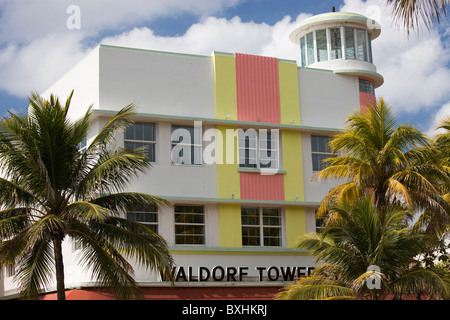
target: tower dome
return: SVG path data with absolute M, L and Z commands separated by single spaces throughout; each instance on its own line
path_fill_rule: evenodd
M 383 77 L 377 71 L 372 59 L 372 49 L 371 42 L 379 36 L 381 32 L 381 27 L 377 22 L 362 15 L 353 13 L 331 12 L 332 13 L 319 14 L 306 19 L 296 25 L 290 34 L 290 40 L 300 46 L 300 59 L 302 67 L 324 69 L 331 70 L 335 73 L 357 76 L 364 85 L 368 86 L 367 90 L 372 91 L 383 84 Z

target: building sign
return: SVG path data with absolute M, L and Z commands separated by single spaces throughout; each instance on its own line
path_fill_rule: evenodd
M 172 271 L 172 277 L 174 281 L 204 282 L 209 281 L 235 282 L 248 281 L 250 275 L 251 269 L 245 266 L 235 267 L 229 267 L 217 266 L 210 268 L 199 266 L 198 268 L 181 266 L 179 267 L 174 267 Z M 260 266 L 253 269 L 253 274 L 256 274 L 256 281 L 293 281 L 300 278 L 309 276 L 314 269 L 314 267 L 301 267 L 297 266 L 291 267 L 279 267 L 275 266 L 265 267 Z

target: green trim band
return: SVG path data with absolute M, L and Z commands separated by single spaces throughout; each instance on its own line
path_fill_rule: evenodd
M 240 248 L 209 247 L 195 246 L 171 246 L 168 251 L 172 254 L 195 254 L 212 255 L 216 254 L 225 255 L 223 254 L 232 255 L 310 255 L 307 251 L 299 249 L 281 248 L 248 248 L 244 247 Z
M 148 49 L 126 47 L 109 45 L 101 44 L 98 46 L 101 48 L 111 49 L 122 50 L 138 52 L 144 52 L 157 54 L 170 55 L 178 56 L 191 57 L 202 58 L 211 59 L 211 56 L 201 55 L 192 54 L 176 52 L 161 51 Z
M 240 167 L 239 169 L 238 167 L 238 172 L 256 173 L 263 174 L 265 174 L 264 173 L 263 169 L 253 168 L 248 168 Z M 286 171 L 284 170 L 278 170 L 275 174 L 286 174 Z
M 167 196 L 159 195 L 158 197 L 165 199 L 169 201 L 179 202 L 202 203 L 217 203 L 236 204 L 259 205 L 272 205 L 295 206 L 310 207 L 314 208 L 319 206 L 320 202 L 291 201 L 262 200 L 237 199 L 215 198 L 188 197 L 174 196 Z
M 137 113 L 134 117 L 143 117 L 158 120 L 169 120 L 192 121 L 199 121 L 210 124 L 223 125 L 227 125 L 232 126 L 241 125 L 244 127 L 259 127 L 263 128 L 291 130 L 295 131 L 310 132 L 318 132 L 337 133 L 342 131 L 342 129 L 335 128 L 317 127 L 299 125 L 255 122 L 234 120 L 221 119 L 205 118 L 197 117 L 181 116 L 158 114 L 141 113 Z M 94 115 L 115 115 L 118 111 L 99 109 L 93 109 L 92 111 Z

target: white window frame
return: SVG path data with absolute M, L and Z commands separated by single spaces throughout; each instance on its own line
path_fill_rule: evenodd
M 323 169 L 323 168 L 318 169 L 320 170 L 315 170 L 314 166 L 313 155 L 315 155 L 326 156 L 327 158 L 335 156 L 335 154 L 328 152 L 315 151 L 313 150 L 312 139 L 314 137 L 325 137 L 329 140 L 332 139 L 328 136 L 322 135 L 312 135 L 310 136 L 311 150 L 312 172 L 317 172 Z M 322 165 L 322 160 L 321 162 L 321 167 Z
M 127 217 L 127 219 L 136 222 L 149 226 L 157 227 L 156 228 L 156 230 L 153 230 L 157 233 L 159 233 L 159 210 L 157 205 L 154 205 L 154 210 L 144 210 L 147 208 L 140 208 L 135 210 L 131 210 L 126 213 Z M 151 214 L 156 216 L 156 222 L 154 221 L 147 221 L 139 219 L 138 215 L 140 214 Z M 130 215 L 135 213 L 136 217 L 136 218 L 131 219 Z
M 243 239 L 244 241 L 244 235 L 242 235 L 242 243 L 243 247 L 263 247 L 267 248 L 269 247 L 278 248 L 283 247 L 284 236 L 283 233 L 283 224 L 284 226 L 283 219 L 282 208 L 278 207 L 274 208 L 270 207 L 254 207 L 246 206 L 241 208 L 241 222 L 242 220 L 242 209 L 257 209 L 258 215 L 258 225 L 254 224 L 241 224 L 241 228 L 259 228 L 259 245 L 245 245 Z M 279 245 L 275 246 L 269 246 L 264 244 L 264 228 L 276 229 L 280 230 L 279 231 Z M 264 225 L 264 217 L 263 213 L 264 209 L 278 209 L 279 218 L 279 225 Z
M 126 133 L 124 131 L 124 148 L 126 143 L 138 143 L 146 145 L 154 145 L 154 151 L 153 158 L 155 159 L 150 159 L 151 164 L 152 163 L 156 163 L 157 161 L 157 127 L 156 123 L 137 122 L 132 124 L 129 127 L 139 124 L 146 125 L 152 125 L 153 127 L 154 141 L 148 140 L 127 139 L 126 137 Z
M 174 241 L 175 245 L 180 246 L 206 246 L 206 209 L 205 205 L 191 204 L 175 204 L 174 209 Z M 176 222 L 176 214 L 180 214 L 187 215 L 192 214 L 190 213 L 178 212 L 176 211 L 178 206 L 187 207 L 191 206 L 194 207 L 201 207 L 203 212 L 202 213 L 191 213 L 195 215 L 203 215 L 203 223 L 196 223 Z M 203 226 L 203 234 L 193 234 L 187 235 L 177 234 L 176 226 Z M 177 243 L 177 236 L 203 236 L 203 243 Z

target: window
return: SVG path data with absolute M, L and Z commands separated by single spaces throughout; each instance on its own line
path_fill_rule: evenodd
M 258 168 L 279 169 L 279 130 L 274 130 L 260 129 L 258 132 L 254 129 L 242 130 L 244 129 L 239 129 L 239 166 L 247 168 Z
M 181 126 L 173 125 L 172 128 L 171 142 L 172 144 L 172 153 L 171 155 L 173 164 L 184 165 L 202 165 L 202 130 L 196 127 L 190 126 Z
M 147 156 L 152 163 L 156 161 L 155 153 L 156 139 L 155 128 L 155 124 L 149 123 L 134 123 L 125 129 L 124 141 L 124 145 L 125 149 L 134 149 L 144 147 Z
M 314 47 L 314 37 L 312 32 L 306 35 L 307 56 L 308 61 L 308 65 L 312 64 L 315 62 Z
M 325 224 L 325 217 L 317 217 L 317 210 L 315 210 L 316 223 L 315 230 L 316 228 L 316 233 L 320 233 L 324 230 Z
M 325 136 L 311 136 L 312 163 L 313 171 L 319 171 L 325 167 L 325 165 L 322 161 L 330 157 L 334 156 L 329 146 L 329 142 L 332 138 Z
M 14 276 L 16 272 L 15 268 L 15 264 L 13 263 L 11 264 L 7 264 L 5 267 L 5 277 L 12 277 Z
M 300 40 L 301 58 L 301 66 L 304 67 L 306 66 L 306 50 L 305 37 L 302 37 Z
M 341 59 L 342 57 L 342 49 L 341 36 L 341 32 L 340 28 L 334 28 L 330 29 L 331 52 L 331 59 Z
M 326 31 L 325 29 L 323 30 L 317 30 L 316 33 L 316 37 L 317 57 L 319 62 L 322 61 L 326 61 L 328 60 L 328 56 L 327 41 Z
M 204 208 L 203 206 L 187 205 L 176 205 L 174 210 L 175 212 L 175 243 L 177 244 L 196 245 L 205 244 L 205 221 Z
M 374 85 L 371 81 L 363 79 L 359 79 L 359 91 L 364 93 L 368 93 L 374 95 L 375 95 L 374 86 Z
M 355 50 L 354 31 L 354 29 L 352 28 L 345 28 L 345 39 L 346 55 L 346 59 L 356 59 Z
M 127 219 L 133 221 L 138 222 L 144 224 L 148 227 L 153 231 L 157 233 L 158 233 L 158 210 L 156 205 L 150 205 L 150 206 L 139 208 L 137 208 L 132 211 L 127 212 Z
M 281 213 L 279 208 L 251 208 L 243 207 L 241 210 L 242 238 L 242 242 L 243 246 L 273 246 L 278 247 L 282 245 L 281 234 Z
M 368 61 L 367 46 L 367 40 L 366 31 L 364 30 L 358 29 L 356 30 L 357 48 L 358 56 L 358 60 L 364 61 Z

